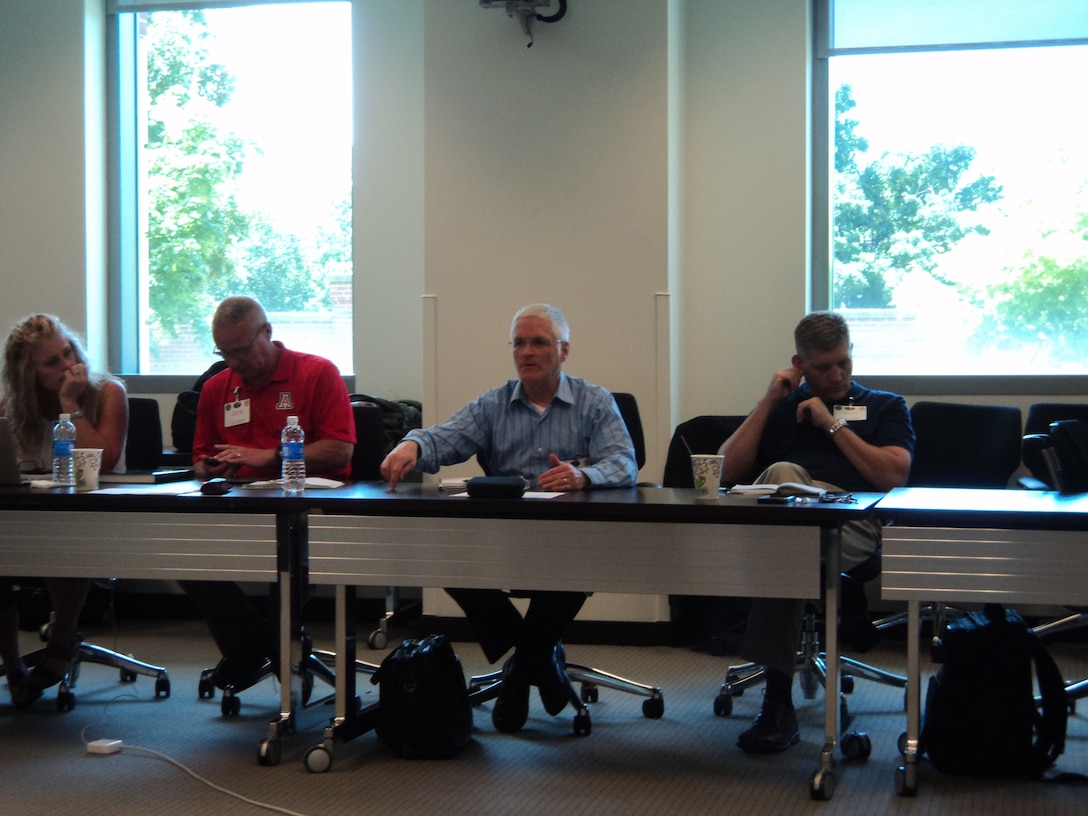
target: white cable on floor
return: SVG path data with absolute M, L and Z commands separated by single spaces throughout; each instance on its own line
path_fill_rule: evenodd
M 301 813 L 277 806 L 252 799 L 223 787 L 201 776 L 184 764 L 165 754 L 149 748 L 122 743 L 122 750 L 139 751 L 163 760 L 175 766 L 196 780 L 219 792 L 253 806 L 286 816 L 307 816 Z M 85 738 L 85 731 L 91 726 L 87 725 L 80 734 L 85 746 L 89 744 Z

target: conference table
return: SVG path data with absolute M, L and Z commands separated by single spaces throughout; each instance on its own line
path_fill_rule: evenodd
M 68 489 L 0 488 L 0 558 L 8 575 L 265 581 L 277 583 L 281 613 L 280 652 L 297 666 L 306 648 L 300 625 L 300 605 L 309 584 L 337 587 L 337 639 L 352 653 L 354 637 L 340 627 L 342 590 L 356 586 L 480 587 L 601 592 L 803 598 L 820 597 L 821 558 L 827 565 L 824 591 L 829 609 L 837 608 L 840 527 L 848 521 L 868 517 L 881 495 L 857 494 L 851 504 L 798 499 L 793 505 L 763 505 L 755 496 L 723 493 L 715 499 L 698 499 L 694 490 L 638 487 L 559 494 L 530 494 L 518 499 L 483 499 L 444 491 L 434 485 L 402 484 L 392 493 L 384 483 L 356 483 L 289 496 L 279 490 L 238 486 L 223 496 L 202 495 L 196 481 L 164 485 L 112 485 L 109 489 L 80 494 Z M 294 672 L 284 672 L 280 709 L 257 753 L 263 764 L 278 764 L 282 737 L 292 734 L 301 694 Z M 829 799 L 834 791 L 834 750 L 839 741 L 838 698 L 825 693 L 825 738 L 810 786 L 812 798 Z M 837 627 L 827 627 L 827 689 L 839 687 Z M 351 718 L 351 702 L 338 692 L 337 719 Z M 338 655 L 338 680 L 353 671 Z
M 1085 534 L 1088 529 L 1088 494 L 1068 495 L 1050 491 L 985 489 L 899 488 L 888 493 L 875 507 L 884 524 L 882 564 L 882 598 L 908 602 L 908 660 L 907 727 L 903 740 L 904 764 L 896 769 L 896 792 L 905 797 L 917 793 L 921 718 L 920 635 L 920 603 L 929 602 L 1073 605 L 1088 604 L 1088 561 L 1085 557 Z

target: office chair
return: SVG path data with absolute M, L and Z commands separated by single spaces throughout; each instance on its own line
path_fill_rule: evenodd
M 580 685 L 580 698 L 582 705 L 577 707 L 573 725 L 574 734 L 589 735 L 593 727 L 586 704 L 591 704 L 599 700 L 599 687 L 647 698 L 642 703 L 643 716 L 650 719 L 660 719 L 664 712 L 664 699 L 660 688 L 636 682 L 600 669 L 567 661 L 564 666 L 571 681 Z M 636 398 L 628 392 L 613 392 L 613 396 L 630 434 L 635 452 L 636 463 L 639 470 L 645 463 L 646 453 L 644 433 Z M 500 688 L 502 671 L 496 671 L 471 677 L 468 682 L 470 698 L 474 705 L 496 698 Z M 478 462 L 487 474 L 487 463 L 478 456 Z M 515 597 L 519 592 L 511 592 Z
M 125 452 L 126 470 L 154 470 L 161 467 L 163 458 L 163 434 L 158 401 L 152 398 L 130 397 L 128 398 L 129 412 L 129 421 Z
M 380 470 L 384 440 L 383 418 L 381 409 L 372 403 L 353 402 L 352 407 L 357 439 L 351 462 L 351 481 L 372 481 L 381 479 Z M 301 664 L 291 668 L 300 675 L 302 682 L 302 704 L 304 708 L 311 708 L 328 702 L 334 695 L 333 691 L 317 700 L 311 700 L 315 678 L 320 679 L 334 691 L 336 654 L 330 651 L 313 649 L 309 636 L 304 631 Z M 269 660 L 255 674 L 246 679 L 240 687 L 229 686 L 223 690 L 220 706 L 223 717 L 237 716 L 240 711 L 239 693 L 275 673 L 275 668 Z M 387 629 L 395 612 L 396 598 L 395 589 L 389 588 L 387 592 L 387 613 L 369 639 L 372 648 L 385 648 Z M 202 670 L 198 686 L 198 697 L 214 699 L 216 688 L 213 678 L 214 667 Z M 372 675 L 379 666 L 361 661 L 355 661 L 356 672 Z M 262 753 L 259 757 L 261 763 L 276 764 Z
M 746 417 L 704 415 L 677 425 L 671 440 L 665 468 L 664 486 L 689 487 L 693 484 L 689 454 L 717 452 L 723 442 L 737 430 Z M 826 685 L 826 654 L 820 649 L 818 605 L 809 603 L 806 608 L 796 662 L 801 689 L 806 699 L 814 699 L 817 689 Z M 765 681 L 765 668 L 753 662 L 728 667 L 725 679 L 714 702 L 713 709 L 716 715 L 726 717 L 732 713 L 733 698 L 742 695 L 745 690 Z M 843 694 L 852 693 L 856 677 L 905 689 L 906 679 L 845 656 L 839 656 L 842 673 L 839 686 Z M 841 576 L 843 585 L 856 584 L 859 588 L 862 583 L 874 579 L 880 574 L 879 552 Z M 864 734 L 850 734 L 851 739 L 843 739 L 843 751 L 852 758 L 867 756 L 872 747 Z M 840 720 L 844 729 L 851 719 L 845 701 L 840 694 Z
M 739 637 L 745 621 L 748 603 L 747 599 L 710 596 L 669 595 L 673 645 L 691 645 L 695 649 L 719 656 L 734 653 L 739 646 Z M 689 419 L 677 426 L 671 438 L 663 473 L 662 486 L 670 488 L 694 488 L 690 454 L 716 454 L 723 441 L 733 434 L 745 419 L 745 415 L 703 415 Z
M 118 669 L 121 683 L 133 683 L 140 675 L 155 678 L 155 698 L 170 697 L 170 682 L 166 668 L 145 663 L 134 658 L 88 642 L 81 642 L 69 673 L 59 684 L 56 705 L 58 710 L 71 711 L 75 704 L 75 692 L 82 663 L 101 665 Z M 126 441 L 126 469 L 154 469 L 160 465 L 162 453 L 162 432 L 157 399 L 129 397 L 129 420 Z M 46 650 L 42 649 L 25 656 L 24 661 L 31 667 L 44 658 Z M 112 578 L 94 582 L 110 591 L 107 608 L 112 608 L 112 594 L 115 582 Z M 48 641 L 52 623 L 51 619 L 40 627 L 39 633 L 43 642 Z M 29 589 L 31 583 L 38 584 L 36 578 L 17 582 Z M 0 676 L 4 675 L 4 669 L 0 666 Z
M 382 407 L 372 402 L 353 399 L 352 404 L 355 420 L 357 440 L 352 459 L 351 474 L 352 481 L 382 481 L 380 467 L 383 460 L 386 440 Z M 378 650 L 386 648 L 400 605 L 398 587 L 386 587 L 384 615 L 379 619 L 377 627 L 369 634 L 367 641 L 370 648 Z
M 1032 434 L 1025 436 L 1025 464 L 1029 464 L 1033 476 L 1043 482 L 1044 487 L 1068 494 L 1088 492 L 1088 420 L 1062 419 L 1051 423 L 1047 434 Z M 1032 630 L 1040 637 L 1052 636 L 1088 625 L 1088 607 L 1068 607 L 1071 614 L 1060 619 L 1036 626 Z M 1076 700 L 1088 697 L 1088 679 L 1066 685 L 1066 698 L 1072 708 Z M 1088 406 L 1072 406 L 1084 409 Z
M 1020 465 L 1022 437 L 1020 408 L 1012 406 L 919 401 L 909 409 L 917 440 L 907 487 L 1008 488 Z M 931 622 L 931 658 L 939 663 L 943 654 L 941 640 L 946 615 L 951 610 L 942 601 L 923 606 L 921 613 L 922 620 Z M 899 612 L 873 621 L 879 632 L 906 623 L 907 613 Z
M 1043 402 L 1031 404 L 1028 409 L 1023 431 L 1022 462 L 1029 475 L 1021 476 L 1019 482 L 1020 486 L 1029 489 L 1055 489 L 1054 474 L 1048 470 L 1050 464 L 1041 458 L 1045 451 L 1050 451 L 1049 455 L 1053 455 L 1052 448 L 1048 436 L 1051 423 L 1062 420 L 1077 420 L 1088 424 L 1088 404 Z

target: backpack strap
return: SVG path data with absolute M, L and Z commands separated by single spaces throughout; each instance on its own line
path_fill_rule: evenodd
M 1064 751 L 1068 712 L 1064 681 L 1053 658 L 1040 640 L 1030 628 L 1026 628 L 1040 693 L 1042 710 L 1037 729 L 1037 739 L 1034 746 L 1037 764 L 1034 775 L 1041 775 L 1045 769 L 1051 766 Z

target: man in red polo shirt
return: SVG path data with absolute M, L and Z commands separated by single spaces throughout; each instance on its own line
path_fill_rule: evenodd
M 194 470 L 200 480 L 221 476 L 248 479 L 271 479 L 280 477 L 281 459 L 280 435 L 289 415 L 296 415 L 305 433 L 306 474 L 344 480 L 350 477 L 350 464 L 356 441 L 354 419 L 346 386 L 335 365 L 323 357 L 288 350 L 281 342 L 271 340 L 272 328 L 260 303 L 249 297 L 228 297 L 217 308 L 211 325 L 217 352 L 227 363 L 227 368 L 204 383 L 198 406 L 193 455 Z M 194 600 L 223 656 L 211 677 L 216 686 L 242 688 L 257 676 L 265 662 L 275 659 L 275 624 L 262 614 L 240 586 L 229 582 L 181 581 L 182 588 Z

